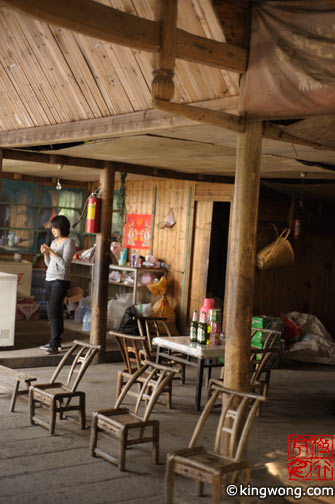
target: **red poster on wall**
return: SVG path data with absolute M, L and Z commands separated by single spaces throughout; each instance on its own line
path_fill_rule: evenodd
M 127 214 L 126 218 L 126 222 L 124 230 L 124 247 L 136 249 L 150 249 L 151 245 L 152 231 L 152 214 Z

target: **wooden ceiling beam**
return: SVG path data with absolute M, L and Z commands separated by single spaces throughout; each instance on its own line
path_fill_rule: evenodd
M 240 116 L 236 116 L 220 111 L 211 110 L 179 103 L 175 103 L 164 100 L 153 98 L 152 103 L 157 109 L 163 110 L 172 114 L 180 115 L 191 120 L 224 128 L 238 132 L 243 132 L 245 127 L 244 118 Z
M 143 134 L 148 132 L 152 132 L 158 129 L 163 129 L 192 126 L 197 125 L 193 120 L 180 116 L 174 116 L 170 113 L 152 109 L 141 111 L 101 118 L 84 120 L 61 124 L 26 128 L 4 132 L 0 132 L 0 147 L 15 148 L 37 145 L 44 145 L 96 139 L 116 137 L 128 135 Z M 227 111 L 233 113 L 237 113 L 238 107 L 239 97 L 227 97 L 214 100 L 210 100 L 196 103 L 197 106 L 206 107 L 214 110 Z
M 58 26 L 102 40 L 139 50 L 157 52 L 160 48 L 160 23 L 139 17 L 90 0 L 6 0 L 6 5 L 50 24 Z M 176 56 L 179 58 L 239 73 L 245 73 L 247 64 L 247 52 L 245 48 L 195 35 L 177 28 L 176 39 Z
M 115 170 L 119 172 L 123 172 L 153 177 L 179 179 L 193 181 L 213 182 L 218 183 L 233 183 L 235 178 L 225 176 L 215 175 L 197 174 L 147 166 L 118 162 L 107 160 L 97 160 L 89 158 L 84 158 L 60 155 L 10 149 L 2 149 L 3 159 L 29 162 L 51 164 L 61 164 L 65 166 L 75 166 L 79 168 L 90 168 L 102 170 L 108 164 L 112 164 Z M 47 177 L 47 172 L 42 175 Z
M 287 133 L 279 127 L 275 126 L 268 121 L 265 121 L 263 128 L 263 138 L 281 141 L 289 143 L 307 146 L 320 150 L 333 151 L 335 150 L 335 146 L 332 147 L 327 145 L 323 145 L 320 143 L 304 139 Z

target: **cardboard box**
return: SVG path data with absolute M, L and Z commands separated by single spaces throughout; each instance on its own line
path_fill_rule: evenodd
M 64 300 L 65 304 L 68 301 L 73 304 L 77 303 L 78 302 L 83 298 L 84 292 L 80 287 L 75 287 L 73 288 L 72 288 L 67 291 L 67 295 Z
M 16 320 L 39 320 L 40 312 L 40 304 L 35 302 L 33 296 L 23 298 L 19 298 L 16 307 Z
M 17 275 L 18 277 L 17 284 L 18 282 L 18 287 L 17 292 L 18 296 L 30 296 L 31 292 L 32 274 L 32 263 L 28 261 L 23 260 L 19 261 L 15 261 L 11 258 L 7 259 L 0 256 L 0 272 L 3 272 Z
M 282 331 L 283 325 L 282 319 L 280 318 L 269 316 L 253 316 L 252 319 L 252 328 L 273 329 L 273 330 Z M 281 337 L 279 334 L 278 337 L 272 349 L 276 349 L 278 351 L 269 359 L 269 367 L 275 368 L 279 368 L 279 364 L 281 349 Z M 262 333 L 262 331 L 257 331 L 254 335 L 251 340 L 252 345 L 259 348 L 263 348 L 263 344 L 265 339 L 267 335 Z

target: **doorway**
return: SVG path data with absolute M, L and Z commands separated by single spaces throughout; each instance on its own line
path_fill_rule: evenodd
M 228 242 L 229 223 L 230 213 L 230 202 L 214 202 L 213 205 L 212 221 L 209 256 L 206 295 L 208 297 L 219 298 L 223 306 L 225 291 L 225 284 Z

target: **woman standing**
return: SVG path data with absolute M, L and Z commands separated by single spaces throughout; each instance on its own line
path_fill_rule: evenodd
M 55 216 L 51 221 L 51 231 L 54 238 L 49 248 L 45 243 L 41 245 L 41 252 L 44 256 L 44 261 L 47 266 L 46 277 L 46 290 L 48 302 L 47 312 L 50 325 L 50 339 L 49 343 L 41 347 L 51 354 L 57 353 L 61 347 L 61 339 L 64 331 L 63 314 L 63 302 L 70 285 L 70 269 L 72 258 L 76 251 L 76 246 L 74 240 L 69 238 L 70 226 L 69 220 L 63 215 Z

